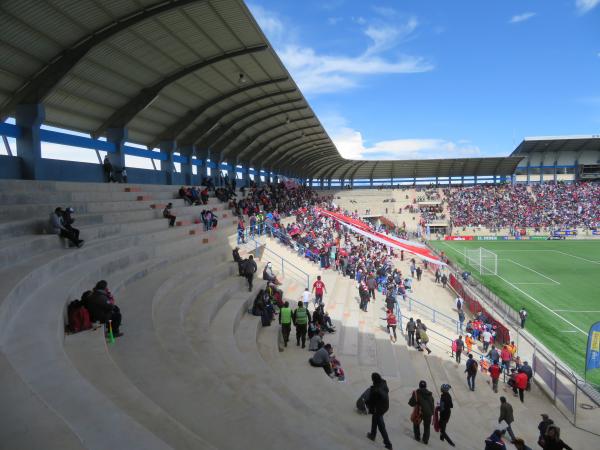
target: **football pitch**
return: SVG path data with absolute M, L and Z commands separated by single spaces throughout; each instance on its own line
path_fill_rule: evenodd
M 433 247 L 446 253 L 450 260 L 469 270 L 473 275 L 517 311 L 524 306 L 529 313 L 525 328 L 574 370 L 583 377 L 588 332 L 591 325 L 600 319 L 600 240 L 562 241 L 429 241 Z M 498 254 L 497 275 L 480 275 L 471 267 L 466 265 L 463 253 L 465 249 L 476 249 L 481 247 Z M 588 372 L 588 380 L 600 385 L 600 370 Z

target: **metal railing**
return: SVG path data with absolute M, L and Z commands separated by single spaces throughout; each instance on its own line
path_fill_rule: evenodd
M 484 305 L 494 315 L 512 328 L 512 334 L 511 338 L 517 345 L 519 355 L 523 361 L 530 361 L 537 384 L 548 396 L 563 415 L 577 428 L 578 397 L 581 402 L 580 393 L 600 407 L 600 386 L 588 383 L 566 364 L 556 357 L 541 343 L 527 332 L 520 328 L 518 312 L 478 280 L 471 276 L 469 283 L 461 282 L 462 288 Z M 461 266 L 448 260 L 448 267 L 460 281 Z M 595 431 L 585 428 L 581 428 L 596 435 Z M 430 246 L 431 250 L 438 254 L 437 250 Z
M 407 296 L 407 301 L 405 302 L 408 308 L 408 311 L 415 311 L 420 314 L 430 318 L 433 323 L 439 323 L 451 329 L 455 329 L 457 336 L 461 331 L 460 323 L 456 320 L 441 312 L 417 300 L 410 296 Z
M 253 246 L 257 256 L 261 250 L 268 253 L 280 269 L 282 277 L 290 277 L 295 279 L 310 289 L 310 274 L 308 273 L 266 246 L 266 237 L 271 237 L 275 239 L 280 238 L 280 231 L 264 223 L 254 227 L 253 229 L 246 228 L 241 236 L 238 233 L 238 244 L 242 244 L 239 238 L 243 237 L 243 241 Z

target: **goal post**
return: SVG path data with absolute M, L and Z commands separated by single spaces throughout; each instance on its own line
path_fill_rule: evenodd
M 479 272 L 480 275 L 497 275 L 498 263 L 497 254 L 482 247 L 475 249 L 465 249 L 464 255 L 465 257 L 465 263 L 472 267 Z

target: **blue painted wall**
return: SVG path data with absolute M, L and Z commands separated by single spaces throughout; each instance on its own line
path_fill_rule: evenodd
M 5 179 L 22 179 L 21 162 L 21 158 L 3 155 L 0 155 L 0 178 Z

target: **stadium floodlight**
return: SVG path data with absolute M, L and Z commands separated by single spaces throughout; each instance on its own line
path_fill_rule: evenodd
M 498 263 L 497 254 L 484 248 L 481 247 L 477 249 L 465 249 L 464 255 L 465 257 L 465 263 L 478 271 L 480 275 L 497 275 Z

